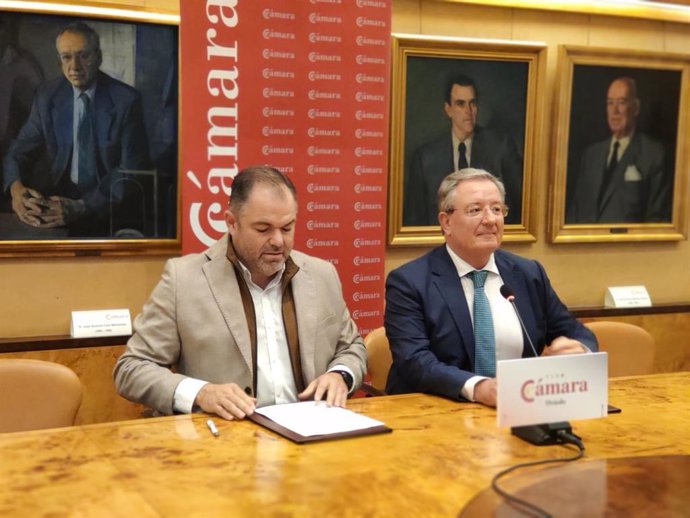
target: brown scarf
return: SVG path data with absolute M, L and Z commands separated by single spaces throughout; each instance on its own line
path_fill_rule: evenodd
M 299 270 L 298 266 L 288 257 L 281 281 L 282 301 L 282 314 L 291 363 L 291 367 L 296 388 L 299 394 L 306 387 L 302 372 L 295 303 L 290 281 Z M 256 319 L 252 297 L 241 269 L 239 260 L 233 246 L 231 236 L 228 236 L 228 246 L 226 256 L 233 265 L 237 279 L 244 311 L 247 321 L 251 344 L 252 364 L 253 395 L 257 396 L 257 342 Z

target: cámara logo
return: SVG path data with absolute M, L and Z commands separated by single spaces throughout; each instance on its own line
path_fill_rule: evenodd
M 520 395 L 525 402 L 530 403 L 534 402 L 537 398 L 557 396 L 568 394 L 588 392 L 588 385 L 586 380 L 572 381 L 544 381 L 542 377 L 537 380 L 526 380 L 521 387 Z

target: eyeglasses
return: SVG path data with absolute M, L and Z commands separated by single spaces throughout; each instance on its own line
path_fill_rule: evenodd
M 487 210 L 495 217 L 506 217 L 508 213 L 508 206 L 501 204 L 496 204 L 492 205 L 481 206 L 477 205 L 471 205 L 464 209 L 462 212 L 466 217 L 474 219 L 474 218 L 483 217 Z M 444 211 L 449 215 L 458 210 L 454 208 L 450 208 Z
M 88 51 L 78 51 L 74 53 L 66 52 L 59 54 L 60 61 L 65 65 L 75 61 L 79 62 L 81 64 L 91 64 L 94 60 L 96 56 L 94 52 Z

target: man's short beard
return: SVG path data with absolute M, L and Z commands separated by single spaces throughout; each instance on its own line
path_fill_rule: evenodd
M 286 259 L 284 257 L 279 263 L 263 261 L 261 258 L 257 261 L 256 265 L 263 275 L 271 276 L 279 272 L 283 267 L 285 263 Z

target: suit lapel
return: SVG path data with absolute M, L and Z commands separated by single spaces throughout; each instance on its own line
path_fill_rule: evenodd
M 473 325 L 469 309 L 458 273 L 445 247 L 445 245 L 436 249 L 432 256 L 430 264 L 434 282 L 448 308 L 468 356 L 474 365 L 474 350 L 475 350 Z
M 316 378 L 315 358 L 317 343 L 317 317 L 318 313 L 314 308 L 319 302 L 315 281 L 309 269 L 301 259 L 293 255 L 292 259 L 299 268 L 299 272 L 294 276 L 291 282 L 295 304 L 295 308 L 299 340 L 301 365 L 304 379 L 308 380 Z
M 103 145 L 109 141 L 109 136 L 110 130 L 113 124 L 114 115 L 113 111 L 114 105 L 110 95 L 110 91 L 108 85 L 107 80 L 103 74 L 99 74 L 98 79 L 98 83 L 96 89 L 96 101 L 95 105 L 96 115 L 96 128 L 97 142 L 99 147 Z
M 240 297 L 240 292 L 234 268 L 225 255 L 227 247 L 227 235 L 206 251 L 209 261 L 203 265 L 202 269 L 214 298 L 225 320 L 229 331 L 228 345 L 230 348 L 233 339 L 251 372 L 253 368 L 250 337 L 246 317 Z
M 472 140 L 470 163 L 470 167 L 475 168 L 483 168 L 487 167 L 487 161 L 485 157 L 485 149 L 483 145 L 483 137 L 481 128 L 477 127 L 475 130 Z
M 73 112 L 74 108 L 73 91 L 70 83 L 65 80 L 53 98 L 53 103 L 51 109 L 51 117 L 54 122 L 54 137 L 57 144 L 58 155 L 55 161 L 57 167 L 55 169 L 61 173 L 66 170 L 71 157 L 73 145 Z M 56 177 L 55 182 L 59 182 L 59 177 Z
M 600 193 L 607 166 L 608 152 L 610 141 L 606 141 L 598 145 L 594 154 L 594 177 L 591 185 L 593 190 L 591 194 L 592 205 L 595 207 L 595 211 L 599 209 L 596 205 L 597 196 L 593 193 Z
M 446 142 L 448 143 L 443 146 L 443 151 L 444 152 L 440 153 L 441 158 L 441 171 L 453 171 L 457 168 L 457 164 L 454 161 L 454 151 L 452 134 L 448 134 Z M 441 177 L 438 183 L 444 178 Z

